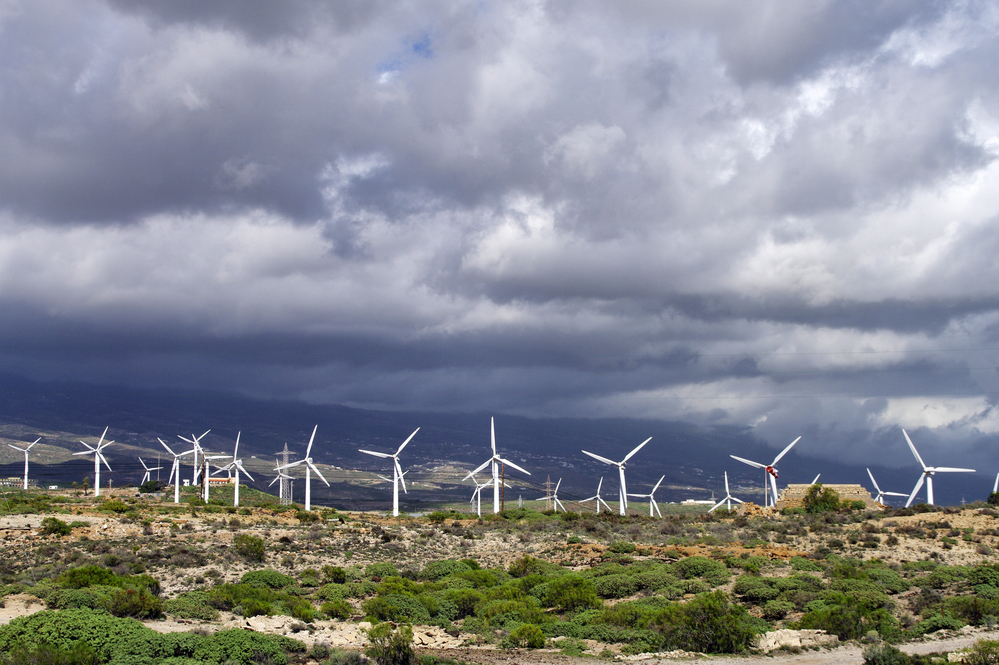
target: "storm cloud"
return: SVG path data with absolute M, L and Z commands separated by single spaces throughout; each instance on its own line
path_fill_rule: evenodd
M 860 2 L 427 2 L 171 2 L 59 0 L 0 4 L 0 338 L 0 369 L 36 377 L 151 386 L 198 386 L 264 396 L 385 409 L 482 410 L 542 416 L 628 416 L 752 427 L 776 448 L 806 432 L 815 455 L 884 459 L 885 449 L 907 455 L 898 428 L 916 430 L 931 456 L 953 450 L 949 465 L 977 458 L 999 435 L 999 231 L 999 38 L 999 14 L 994 3 Z

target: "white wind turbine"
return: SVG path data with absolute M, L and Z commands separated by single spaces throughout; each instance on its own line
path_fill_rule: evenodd
M 997 473 L 997 474 L 992 493 L 995 494 L 995 493 L 999 493 L 999 473 Z
M 198 479 L 202 469 L 198 463 L 198 453 L 203 451 L 200 445 L 200 440 L 206 436 L 210 431 L 209 429 L 199 437 L 192 434 L 192 438 L 188 439 L 180 435 L 177 437 L 188 443 L 192 444 L 194 453 L 192 460 L 193 466 L 192 485 L 197 486 L 198 484 Z
M 390 454 L 360 449 L 359 451 L 366 454 L 385 459 L 391 458 L 393 462 L 393 517 L 399 517 L 399 497 L 398 492 L 400 482 L 402 485 L 403 491 L 408 494 L 399 461 L 398 456 L 406 446 L 413 438 L 420 428 L 418 427 L 399 447 L 395 454 Z
M 777 485 L 776 481 L 779 476 L 775 466 L 780 460 L 802 437 L 799 436 L 777 455 L 769 465 L 756 462 L 733 455 L 729 455 L 736 460 L 757 468 L 761 468 L 765 470 L 764 496 L 765 502 L 764 506 L 775 505 L 777 498 Z M 768 481 L 773 493 L 772 502 L 768 500 L 767 496 L 768 490 Z
M 619 492 L 619 503 L 620 515 L 625 515 L 627 507 L 627 498 L 625 474 L 625 463 L 652 439 L 651 436 L 625 456 L 621 462 L 616 462 L 589 452 L 582 449 L 583 453 L 597 460 L 612 466 L 617 466 L 619 470 L 619 481 L 620 485 Z
M 473 476 L 472 480 L 476 487 L 470 500 L 470 503 L 475 502 L 477 509 L 477 516 L 481 519 L 481 494 L 483 490 L 491 486 L 492 483 L 492 479 L 488 480 L 484 483 L 479 483 Z
M 141 458 L 138 458 L 140 462 L 145 470 L 145 473 L 140 484 L 140 485 L 144 484 L 150 480 L 152 471 L 161 470 L 163 467 L 160 466 L 149 468 Z
M 724 474 L 726 494 L 726 496 L 707 512 L 712 512 L 718 508 L 723 504 L 727 504 L 727 510 L 731 512 L 731 502 L 735 501 L 741 505 L 742 501 L 732 496 L 729 488 L 729 484 L 726 471 Z
M 10 447 L 24 453 L 24 468 L 23 489 L 28 490 L 28 472 L 29 468 L 28 455 L 28 451 L 36 444 L 40 441 L 40 437 L 25 448 L 21 448 L 12 444 L 6 444 Z
M 496 450 L 496 446 L 494 418 L 491 418 L 491 442 L 492 456 L 484 463 L 469 473 L 463 480 L 472 477 L 490 465 L 492 465 L 491 471 L 494 494 L 494 513 L 498 514 L 500 511 L 500 464 L 508 465 L 517 470 L 531 476 L 531 474 L 514 463 L 499 456 Z
M 219 471 L 225 471 L 228 473 L 232 472 L 234 475 L 234 506 L 239 506 L 239 494 L 240 472 L 244 473 L 252 482 L 254 479 L 245 469 L 242 464 L 242 460 L 238 458 L 238 448 L 241 432 L 238 432 L 233 454 L 231 462 L 219 468 Z
M 173 481 L 175 485 L 175 503 L 179 503 L 180 487 L 180 458 L 185 455 L 193 453 L 197 450 L 195 449 L 190 450 L 177 454 L 159 438 L 157 439 L 173 457 L 174 459 L 168 484 Z
M 268 487 L 272 486 L 275 482 L 278 482 L 283 479 L 293 480 L 292 476 L 286 474 L 278 468 L 274 469 L 278 471 L 278 475 L 268 484 Z M 284 483 L 279 483 L 279 499 L 283 500 L 285 498 L 283 494 Z
M 927 501 L 929 505 L 934 505 L 933 485 L 932 476 L 938 472 L 975 472 L 975 469 L 947 467 L 930 467 L 926 466 L 904 429 L 903 434 L 915 458 L 922 468 L 922 473 L 907 501 L 904 507 L 909 507 L 925 481 L 927 488 Z
M 113 443 L 114 441 L 103 442 L 108 430 L 107 426 L 95 448 L 82 441 L 79 442 L 85 446 L 87 450 L 72 454 L 75 455 L 85 455 L 93 453 L 95 462 L 95 490 L 94 497 L 100 496 L 100 463 L 103 462 L 110 472 L 111 470 L 109 464 L 103 455 L 102 450 Z
M 558 492 L 562 478 L 559 479 L 553 492 L 550 496 L 543 497 L 536 500 L 552 500 L 554 507 L 554 512 L 558 512 L 558 509 L 561 508 L 563 512 L 568 512 L 558 498 Z M 548 482 L 550 483 L 550 477 Z
M 314 429 L 308 445 L 305 458 L 276 468 L 279 471 L 289 469 L 305 464 L 306 466 L 306 486 L 305 511 L 311 511 L 311 475 L 310 471 L 314 471 L 321 480 L 329 487 L 329 483 L 322 475 L 318 469 L 314 464 L 310 454 L 314 439 L 318 426 L 317 424 Z
M 587 502 L 592 500 L 596 502 L 596 513 L 599 514 L 601 505 L 602 503 L 608 512 L 613 512 L 609 505 L 601 497 L 600 493 L 602 486 L 603 477 L 601 477 L 598 486 L 597 492 L 595 496 L 580 500 L 579 503 Z
M 868 467 L 867 472 L 874 487 L 877 491 L 877 494 L 874 500 L 882 505 L 886 505 L 883 500 L 883 496 L 891 496 L 906 497 L 905 493 L 889 492 L 881 490 L 874 478 L 872 473 Z
M 639 498 L 649 498 L 649 509 L 650 517 L 653 517 L 653 508 L 661 519 L 662 517 L 660 510 L 659 512 L 658 506 L 654 499 L 654 495 L 666 476 L 663 475 L 649 494 L 628 494 L 628 496 Z

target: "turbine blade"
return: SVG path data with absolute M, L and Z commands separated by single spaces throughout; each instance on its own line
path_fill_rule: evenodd
M 329 483 L 314 464 L 312 462 L 308 462 L 308 466 L 314 471 L 325 484 L 329 487 L 330 485 Z
M 397 473 L 403 489 L 405 494 L 409 494 L 404 480 L 404 475 L 397 459 L 394 459 L 396 473 Z
M 388 458 L 392 457 L 392 455 L 384 453 L 366 450 L 364 449 L 359 449 L 359 453 L 360 452 L 381 458 Z
M 657 504 L 654 499 L 650 497 L 650 500 L 654 508 L 660 519 L 662 518 L 661 512 L 660 512 Z
M 318 423 L 314 428 L 308 445 L 305 457 L 308 458 L 310 457 L 311 449 L 318 426 Z
M 508 460 L 502 458 L 498 458 L 500 462 L 501 462 L 527 475 L 531 475 L 529 472 L 512 462 Z
M 103 454 L 99 453 L 97 453 L 97 454 L 100 459 L 105 465 L 107 467 L 108 471 L 112 471 L 112 470 Z
M 281 479 L 281 477 L 283 476 L 279 475 L 273 479 L 268 485 L 268 487 L 272 486 L 274 483 Z
M 601 489 L 602 485 L 603 477 L 601 477 L 599 482 L 598 485 L 597 495 L 599 496 Z M 997 474 L 997 482 L 999 482 L 999 474 Z
M 492 460 L 491 458 L 484 463 L 472 471 L 462 479 L 464 480 L 473 477 L 484 469 L 491 464 Z
M 905 507 L 909 507 L 917 494 L 922 487 L 925 480 L 925 475 L 921 474 L 905 505 Z
M 395 454 L 397 455 L 402 452 L 402 451 L 406 446 L 413 438 L 420 429 L 419 426 L 400 446 Z
M 942 467 L 931 467 L 929 468 L 935 472 L 977 472 L 973 469 L 964 468 Z
M 247 476 L 250 480 L 255 482 L 255 481 L 252 476 L 248 473 L 242 465 L 241 463 L 237 462 L 235 464 L 238 469 Z
M 97 450 L 88 444 L 84 442 L 81 439 L 80 443 L 86 447 L 89 451 L 94 452 Z
M 176 453 L 173 452 L 166 443 L 162 441 L 162 439 L 157 438 L 157 439 L 164 447 L 169 453 L 175 457 L 177 457 Z
M 650 441 L 652 437 L 649 437 L 630 452 L 628 453 L 622 461 L 622 463 L 626 462 L 642 448 Z
M 727 470 L 725 473 L 725 483 L 726 495 L 730 494 L 728 478 L 727 477 Z
M 782 451 L 774 460 L 770 466 L 775 466 L 780 459 L 801 439 L 801 435 L 793 441 L 784 449 Z
M 650 495 L 650 496 L 656 492 L 663 481 L 665 477 L 665 475 L 663 475 L 654 487 Z
M 908 496 L 903 493 L 891 492 L 883 492 L 882 494 L 886 496 L 896 496 L 903 497 Z
M 919 455 L 914 445 L 906 432 L 903 428 L 903 434 L 907 442 L 910 449 L 917 461 L 924 470 L 927 468 L 921 457 Z
M 559 478 L 559 480 L 557 483 L 554 493 L 557 494 L 562 478 Z
M 40 437 L 37 439 L 29 445 L 27 447 L 28 450 L 36 444 L 41 440 L 41 437 Z
M 732 458 L 749 465 L 758 468 L 766 468 L 766 465 L 733 455 L 730 455 Z
M 241 431 L 237 432 L 237 437 L 234 449 L 233 458 L 234 460 L 238 455 L 238 447 L 240 439 Z
M 881 490 L 874 478 L 872 473 L 869 468 L 866 468 L 872 483 L 877 492 L 881 493 Z
M 275 470 L 281 471 L 282 470 L 296 467 L 300 465 L 306 461 L 304 460 L 298 460 L 300 461 L 293 462 L 286 465 L 276 467 Z
M 491 417 L 491 446 L 492 452 L 495 457 L 496 454 L 495 428 L 494 423 L 494 417 Z
M 817 484 L 820 476 L 821 476 L 821 472 L 820 474 L 817 474 L 817 475 L 810 484 L 813 485 Z
M 776 478 L 772 475 L 768 474 L 772 490 L 772 499 L 774 507 L 776 504 L 778 494 L 777 491 L 777 487 Z
M 607 464 L 616 466 L 618 463 L 601 456 L 594 454 L 584 450 L 582 450 L 583 453 L 597 460 Z
M 98 447 L 100 446 L 104 439 L 106 435 L 109 428 L 109 426 L 107 426 L 102 434 L 98 443 Z

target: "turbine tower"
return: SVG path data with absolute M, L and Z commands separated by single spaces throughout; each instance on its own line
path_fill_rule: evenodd
M 591 500 L 596 502 L 596 513 L 599 514 L 601 505 L 602 503 L 608 512 L 613 512 L 609 505 L 601 497 L 600 493 L 602 486 L 603 477 L 601 477 L 598 486 L 597 492 L 595 496 L 580 500 L 580 503 L 586 502 Z
M 161 470 L 163 468 L 160 466 L 151 468 L 147 466 L 141 458 L 138 458 L 140 462 L 145 470 L 145 473 L 139 485 L 143 485 L 151 479 L 151 471 Z
M 195 449 L 190 450 L 177 454 L 158 437 L 158 440 L 168 452 L 172 455 L 174 459 L 168 484 L 172 481 L 175 485 L 175 503 L 179 503 L 180 487 L 180 458 L 188 454 L 195 452 Z
M 583 453 L 606 464 L 613 466 L 617 466 L 619 470 L 619 509 L 622 516 L 626 514 L 627 504 L 627 498 L 625 474 L 625 467 L 628 460 L 650 441 L 652 437 L 650 437 L 643 442 L 626 455 L 622 461 L 616 462 L 601 456 L 582 450 Z
M 731 502 L 735 501 L 741 505 L 742 501 L 732 496 L 729 487 L 727 472 L 724 472 L 726 496 L 707 512 L 712 512 L 718 508 L 723 504 L 727 504 L 727 510 L 731 512 Z
M 476 512 L 478 517 L 481 518 L 481 494 L 483 490 L 491 486 L 492 480 L 488 480 L 484 483 L 480 483 L 473 477 L 472 479 L 475 484 L 475 489 L 469 503 L 476 502 Z
M 663 475 L 649 494 L 628 494 L 628 496 L 639 498 L 648 497 L 650 502 L 649 505 L 649 509 L 650 517 L 653 517 L 653 507 L 661 519 L 662 517 L 660 510 L 659 512 L 658 506 L 654 499 L 654 495 L 666 476 Z
M 296 467 L 305 464 L 306 466 L 306 486 L 305 511 L 311 511 L 311 476 L 310 471 L 314 471 L 319 478 L 329 487 L 329 484 L 314 464 L 310 454 L 314 439 L 318 426 L 317 424 L 314 429 L 308 445 L 305 458 L 301 460 L 278 467 L 277 470 L 280 471 Z
M 219 468 L 219 471 L 233 472 L 234 476 L 234 506 L 239 506 L 239 494 L 240 472 L 244 473 L 252 482 L 254 479 L 245 469 L 242 464 L 242 460 L 238 458 L 238 448 L 241 432 L 238 432 L 231 463 Z
M 79 442 L 85 446 L 87 450 L 75 453 L 72 455 L 85 455 L 93 453 L 95 462 L 95 481 L 94 485 L 95 489 L 94 496 L 96 497 L 100 495 L 100 463 L 103 462 L 110 472 L 111 469 L 101 450 L 115 442 L 109 441 L 105 443 L 104 440 L 108 430 L 107 426 L 95 448 L 82 441 Z
M 867 471 L 874 488 L 878 491 L 874 502 L 879 503 L 883 506 L 886 505 L 883 500 L 883 496 L 891 496 L 906 497 L 905 493 L 889 492 L 881 490 L 874 478 L 872 473 L 868 467 Z
M 764 506 L 776 505 L 777 496 L 777 485 L 776 481 L 779 476 L 776 465 L 780 460 L 802 437 L 799 436 L 777 455 L 769 465 L 760 463 L 733 455 L 729 455 L 734 459 L 754 467 L 764 469 L 765 473 L 764 492 Z M 767 499 L 768 487 L 767 480 L 773 492 L 772 503 Z
M 28 455 L 31 448 L 40 441 L 40 437 L 25 448 L 21 448 L 12 444 L 6 444 L 10 447 L 24 453 L 24 468 L 23 489 L 28 490 L 28 472 L 29 468 Z
M 398 456 L 406 446 L 413 438 L 420 428 L 418 427 L 399 447 L 394 454 L 390 454 L 360 449 L 360 452 L 384 459 L 391 458 L 393 462 L 393 517 L 399 517 L 399 496 L 398 494 L 400 482 L 402 485 L 403 491 L 408 494 L 399 461 Z
M 286 505 L 290 503 L 290 492 L 286 493 L 284 488 L 289 485 L 288 481 L 290 481 L 292 477 L 286 474 L 282 471 L 275 468 L 279 474 L 268 484 L 268 487 L 272 486 L 275 482 L 279 482 L 279 505 Z
M 916 460 L 922 468 L 922 473 L 907 501 L 904 507 L 909 507 L 912 503 L 915 497 L 925 481 L 927 488 L 927 501 L 929 505 L 934 505 L 933 484 L 933 475 L 938 472 L 975 472 L 975 469 L 947 467 L 928 467 L 923 461 L 905 430 L 903 429 L 903 434 Z
M 494 418 L 491 418 L 491 442 L 492 456 L 484 463 L 472 471 L 462 479 L 465 480 L 472 477 L 490 465 L 492 465 L 491 471 L 494 494 L 494 514 L 500 513 L 500 489 L 501 485 L 500 472 L 500 464 L 508 465 L 528 475 L 532 475 L 530 473 L 510 461 L 503 458 L 496 453 L 496 446 Z

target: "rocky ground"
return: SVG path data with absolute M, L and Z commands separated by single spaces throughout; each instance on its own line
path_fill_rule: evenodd
M 141 554 L 155 548 L 184 547 L 200 553 L 203 563 L 187 566 L 176 558 L 148 571 L 160 581 L 164 598 L 201 587 L 207 581 L 237 581 L 246 571 L 266 567 L 291 572 L 328 565 L 346 567 L 389 561 L 403 567 L 421 568 L 427 562 L 448 558 L 474 558 L 484 567 L 505 567 L 526 554 L 580 569 L 603 559 L 612 541 L 634 542 L 640 549 L 636 557 L 731 554 L 785 560 L 831 546 L 854 558 L 878 558 L 890 564 L 931 558 L 946 564 L 995 563 L 999 546 L 999 517 L 988 507 L 876 518 L 788 531 L 779 516 L 756 518 L 750 524 L 737 518 L 713 519 L 699 525 L 677 520 L 638 520 L 625 524 L 581 518 L 573 524 L 553 520 L 524 524 L 449 518 L 443 522 L 356 513 L 336 513 L 323 524 L 302 524 L 293 514 L 255 509 L 248 515 L 155 511 L 159 505 L 172 510 L 172 504 L 157 504 L 138 519 L 100 513 L 90 504 L 77 504 L 57 518 L 81 523 L 67 536 L 41 535 L 42 514 L 0 516 L 0 538 L 8 550 L 11 566 L 15 560 L 27 567 L 41 563 L 30 555 L 86 544 L 102 543 L 97 551 Z M 210 627 L 171 619 L 146 623 L 160 632 L 239 627 L 264 632 L 286 634 L 309 643 L 319 642 L 359 649 L 365 644 L 364 623 L 319 620 L 310 627 L 288 617 L 255 617 L 248 619 L 227 615 Z M 472 663 L 560 663 L 593 662 L 592 658 L 566 657 L 554 650 L 504 651 L 489 645 L 475 645 L 473 635 L 451 636 L 440 629 L 419 627 L 413 632 L 417 648 Z M 706 658 L 731 663 L 861 663 L 862 646 L 849 644 L 766 656 Z M 963 634 L 948 634 L 902 646 L 909 653 L 947 652 L 966 647 L 978 638 L 999 639 L 999 633 L 965 629 Z M 258 535 L 268 543 L 267 563 L 248 565 L 228 553 L 234 537 L 243 533 Z M 0 613 L 0 624 L 44 608 L 41 602 L 29 595 L 8 596 Z M 641 662 L 686 662 L 703 655 L 682 654 L 616 657 Z M 590 653 L 619 650 L 613 645 L 593 644 Z M 906 594 L 899 595 L 896 602 L 905 607 Z

